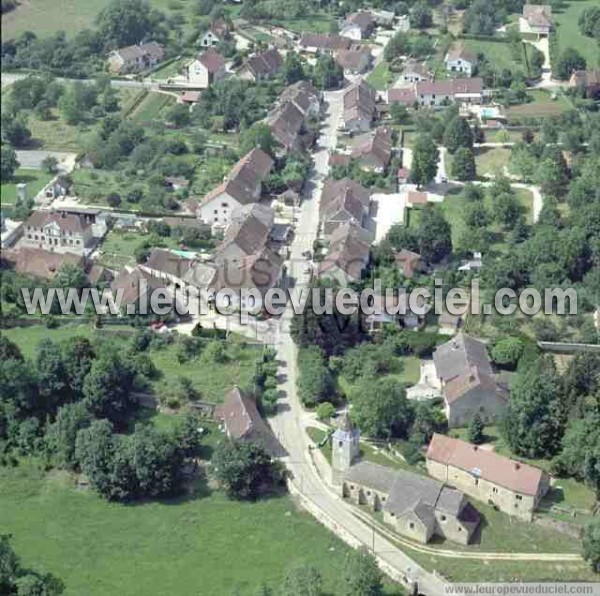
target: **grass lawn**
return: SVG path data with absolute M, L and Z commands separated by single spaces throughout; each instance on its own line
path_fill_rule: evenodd
M 477 174 L 479 176 L 486 174 L 504 173 L 504 168 L 508 165 L 511 152 L 510 148 L 500 147 L 484 147 L 475 149 L 475 158 Z
M 17 344 L 23 354 L 27 358 L 34 358 L 38 344 L 44 339 L 48 338 L 56 342 L 60 342 L 74 336 L 83 336 L 91 339 L 96 333 L 90 324 L 62 326 L 54 329 L 49 329 L 42 325 L 38 325 L 21 328 L 3 329 L 1 332 L 5 337 Z
M 556 115 L 570 109 L 570 104 L 563 94 L 559 93 L 555 100 L 547 91 L 539 89 L 528 91 L 528 95 L 532 98 L 531 102 L 519 105 L 512 106 L 507 109 L 507 116 L 509 121 L 513 121 L 525 118 L 539 118 Z
M 2 183 L 0 190 L 0 201 L 3 203 L 14 203 L 16 199 L 16 185 L 20 183 L 27 184 L 26 194 L 28 198 L 33 199 L 42 188 L 51 180 L 53 176 L 44 170 L 30 169 L 25 169 L 21 168 L 16 170 L 13 180 L 9 182 Z
M 281 25 L 287 29 L 299 33 L 307 32 L 316 33 L 329 33 L 331 25 L 336 20 L 335 17 L 324 12 L 315 13 L 299 18 L 287 19 L 281 22 Z
M 13 545 L 26 566 L 56 574 L 66 583 L 66 595 L 145 594 L 254 594 L 263 582 L 273 585 L 281 585 L 285 569 L 291 564 L 310 564 L 322 573 L 326 591 L 333 592 L 338 583 L 348 548 L 308 515 L 299 511 L 291 498 L 284 497 L 253 503 L 229 501 L 220 493 L 126 506 L 106 502 L 90 492 L 79 492 L 74 489 L 68 476 L 54 472 L 46 475 L 32 463 L 25 463 L 17 468 L 0 468 L 0 528 L 13 535 Z
M 28 120 L 28 126 L 32 133 L 33 140 L 38 142 L 41 148 L 48 150 L 60 151 L 77 152 L 84 149 L 92 129 L 91 125 L 83 124 L 76 126 L 67 124 L 60 116 L 57 109 L 52 109 L 53 118 L 50 120 L 40 120 L 31 113 Z
M 176 100 L 173 96 L 162 93 L 156 93 L 150 92 L 144 99 L 133 111 L 131 115 L 134 120 L 138 122 L 148 122 L 159 117 L 162 112 L 173 104 L 174 104 Z
M 474 39 L 465 39 L 464 44 L 466 48 L 476 54 L 483 53 L 486 57 L 488 61 L 496 70 L 509 69 L 513 70 L 516 67 L 524 72 L 524 52 L 521 63 L 516 63 L 513 56 L 509 43 L 499 37 L 498 41 Z
M 557 29 L 558 45 L 561 51 L 570 46 L 580 52 L 582 56 L 586 59 L 588 68 L 597 67 L 600 63 L 600 56 L 597 43 L 592 38 L 584 36 L 580 31 L 578 25 L 578 20 L 580 15 L 586 8 L 598 5 L 596 0 L 579 0 L 563 3 L 567 9 L 557 9 L 553 11 L 553 19 Z
M 419 207 L 415 208 L 414 207 L 406 210 L 406 227 L 417 231 L 419 224 L 421 215 Z M 447 201 L 447 198 L 444 200 Z
M 190 58 L 185 57 L 178 59 L 180 60 L 175 59 L 163 66 L 153 71 L 150 75 L 151 78 L 156 79 L 167 79 L 176 75 L 179 74 L 184 67 L 186 63 L 190 62 Z
M 389 70 L 389 64 L 385 61 L 381 61 L 367 77 L 367 82 L 373 87 L 378 90 L 385 90 L 389 88 L 398 75 Z

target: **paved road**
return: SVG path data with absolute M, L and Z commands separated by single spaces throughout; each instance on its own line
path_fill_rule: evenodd
M 58 162 L 58 169 L 63 172 L 70 172 L 74 167 L 77 153 L 36 150 L 17 150 L 16 152 L 19 163 L 22 168 L 38 169 L 42 168 L 42 163 L 45 158 L 49 156 L 55 157 Z

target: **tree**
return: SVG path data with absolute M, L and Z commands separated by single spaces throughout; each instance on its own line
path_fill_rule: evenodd
M 321 350 L 318 346 L 311 346 L 306 348 L 301 349 L 298 356 L 298 366 L 300 372 L 298 378 L 298 393 L 304 405 L 309 406 L 317 404 L 323 401 L 329 397 L 332 391 L 332 381 L 330 373 L 326 366 L 324 356 Z
M 500 365 L 512 367 L 516 366 L 524 351 L 525 346 L 521 339 L 514 337 L 509 337 L 498 340 L 494 345 L 491 351 L 491 355 L 494 362 Z
M 224 440 L 216 447 L 212 460 L 215 477 L 224 487 L 230 498 L 242 500 L 255 500 L 266 492 L 270 491 L 282 481 L 282 474 L 278 464 L 273 461 L 263 446 L 255 442 L 245 441 Z
M 383 577 L 381 572 L 378 567 L 375 557 L 366 551 L 366 549 L 359 549 L 351 552 L 347 555 L 344 567 L 343 582 L 343 593 L 347 596 L 380 596 L 383 592 Z
M 86 378 L 91 368 L 95 356 L 95 352 L 90 341 L 87 338 L 79 336 L 72 336 L 62 343 L 62 357 L 67 377 L 68 383 L 74 395 L 78 397 L 83 395 L 83 386 Z
M 273 155 L 278 144 L 269 126 L 264 123 L 256 123 L 242 133 L 240 140 L 240 150 L 242 154 L 246 154 L 254 148 L 259 148 L 261 149 L 270 155 Z
M 557 199 L 562 199 L 567 192 L 569 181 L 569 176 L 568 167 L 561 150 L 556 147 L 547 153 L 538 166 L 535 178 L 536 182 L 541 186 L 541 190 L 544 196 L 551 196 Z
M 427 185 L 436 175 L 439 157 L 439 152 L 433 139 L 428 135 L 420 135 L 416 141 L 413 150 L 413 156 L 410 175 L 412 181 L 419 186 Z
M 600 7 L 596 6 L 591 6 L 584 9 L 580 14 L 578 21 L 579 28 L 582 34 L 596 39 L 600 39 Z
M 411 25 L 418 29 L 424 29 L 430 27 L 433 21 L 432 12 L 427 3 L 422 0 L 420 0 L 416 3 L 415 3 L 410 11 L 410 21 Z
M 66 404 L 59 408 L 55 421 L 48 426 L 44 439 L 47 453 L 55 466 L 66 469 L 74 469 L 78 464 L 75 453 L 77 433 L 91 424 L 92 418 L 86 406 L 82 401 L 78 403 Z
M 10 181 L 13 177 L 16 170 L 19 166 L 16 153 L 12 147 L 2 145 L 0 151 L 0 181 L 4 183 Z
M 391 62 L 400 56 L 408 54 L 410 50 L 410 41 L 406 33 L 401 31 L 397 31 L 385 47 L 384 52 L 384 57 L 387 62 Z
M 191 116 L 190 111 L 188 106 L 184 104 L 174 104 L 168 111 L 166 115 L 166 120 L 174 125 L 175 127 L 180 128 L 189 124 L 191 120 Z
M 569 79 L 574 70 L 586 70 L 586 61 L 576 49 L 567 46 L 561 53 L 558 58 L 553 64 L 553 75 L 557 78 L 563 80 Z
M 48 155 L 42 160 L 41 164 L 42 168 L 48 172 L 49 174 L 53 174 L 57 172 L 58 168 L 58 159 L 52 155 Z
M 118 208 L 121 204 L 122 200 L 121 201 L 121 197 L 118 193 L 114 192 L 107 195 L 105 199 L 108 206 L 114 209 Z
M 66 372 L 59 346 L 51 340 L 47 338 L 41 341 L 37 348 L 36 361 L 36 373 L 41 401 L 40 405 L 42 410 L 50 414 L 54 414 L 58 407 L 69 400 L 72 396 L 68 393 L 68 381 Z
M 335 407 L 329 402 L 323 402 L 318 405 L 316 411 L 316 415 L 319 420 L 325 421 L 329 420 L 334 416 L 335 412 Z
M 447 419 L 444 412 L 439 403 L 429 400 L 417 402 L 414 419 L 410 434 L 410 442 L 416 445 L 425 445 L 429 443 L 434 433 L 446 433 L 448 426 Z
M 585 560 L 589 562 L 596 573 L 600 573 L 600 520 L 594 520 L 585 527 L 583 539 L 583 552 Z
M 337 88 L 343 83 L 344 77 L 343 70 L 335 61 L 333 57 L 328 54 L 320 54 L 317 58 L 313 73 L 313 83 L 319 90 L 327 90 Z
M 423 258 L 433 263 L 439 262 L 441 260 L 452 252 L 451 227 L 444 217 L 441 210 L 430 204 L 425 207 L 421 212 L 421 217 L 419 221 L 419 251 Z
M 476 179 L 476 168 L 475 157 L 472 149 L 464 147 L 457 148 L 457 150 L 452 159 L 451 166 L 451 174 L 453 178 L 463 181 L 472 180 Z
M 83 395 L 90 410 L 97 418 L 106 418 L 116 424 L 122 424 L 126 421 L 136 402 L 132 394 L 135 375 L 135 371 L 131 363 L 127 362 L 116 353 L 111 351 L 103 354 L 95 359 L 83 384 Z
M 600 411 L 600 376 L 598 372 L 600 368 L 600 354 L 592 353 L 577 354 L 571 361 L 567 369 L 561 377 L 561 391 L 563 403 L 570 416 L 583 418 L 595 411 Z
M 399 124 L 403 124 L 407 122 L 409 118 L 409 113 L 407 107 L 400 103 L 396 102 L 390 105 L 390 116 L 394 123 Z
M 3 143 L 7 143 L 17 148 L 26 146 L 29 144 L 31 137 L 31 132 L 27 126 L 26 121 L 22 115 L 14 116 L 4 112 L 1 117 L 1 135 Z
M 479 413 L 475 413 L 475 414 L 469 426 L 468 433 L 468 438 L 469 442 L 478 445 L 484 442 L 484 425 Z
M 120 47 L 138 44 L 146 40 L 156 38 L 160 30 L 160 24 L 166 21 L 165 15 L 154 9 L 144 0 L 114 0 L 99 13 L 97 20 L 98 33 L 111 45 L 113 44 Z
M 506 19 L 506 11 L 503 6 L 494 7 L 494 10 L 489 10 L 489 6 L 485 0 L 475 0 L 467 9 L 464 16 L 464 28 L 469 34 L 478 35 L 490 36 L 494 34 L 496 29 Z M 521 10 L 519 6 L 516 11 Z M 509 11 L 514 13 L 514 10 Z
M 559 389 L 559 379 L 552 361 L 546 357 L 541 357 L 529 367 L 519 371 L 511 388 L 511 395 L 506 418 L 506 431 L 508 442 L 513 452 L 524 457 L 534 458 L 551 457 L 558 451 L 564 430 L 564 420 L 561 409 Z
M 306 565 L 296 565 L 287 569 L 284 580 L 281 592 L 282 596 L 320 596 L 323 594 L 322 587 L 322 578 L 320 574 L 314 567 Z
M 512 229 L 520 219 L 523 213 L 523 209 L 521 204 L 515 195 L 512 192 L 499 194 L 493 201 L 493 214 L 496 221 L 507 229 Z
M 66 91 L 61 97 L 58 104 L 60 112 L 67 124 L 75 125 L 80 123 L 85 119 L 87 106 L 86 105 L 84 83 L 74 83 L 68 87 Z
M 287 51 L 284 62 L 284 76 L 286 84 L 290 85 L 305 79 L 304 69 L 299 56 L 295 51 Z
M 473 144 L 473 134 L 467 120 L 459 116 L 455 116 L 448 124 L 444 132 L 443 141 L 443 145 L 447 148 L 450 153 L 454 153 L 460 148 L 472 148 Z
M 357 425 L 365 435 L 379 438 L 406 437 L 413 418 L 412 406 L 407 399 L 404 387 L 390 378 L 363 378 L 352 393 L 352 415 Z
M 64 592 L 65 587 L 62 581 L 50 573 L 43 574 L 23 567 L 20 559 L 14 551 L 10 543 L 11 535 L 0 535 L 0 593 L 7 596 L 57 596 Z

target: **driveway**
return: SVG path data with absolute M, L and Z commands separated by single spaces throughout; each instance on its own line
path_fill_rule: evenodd
M 76 153 L 36 150 L 18 150 L 16 152 L 20 167 L 31 169 L 41 169 L 43 160 L 47 157 L 51 156 L 56 158 L 58 162 L 58 169 L 63 172 L 68 172 L 72 171 L 75 165 Z

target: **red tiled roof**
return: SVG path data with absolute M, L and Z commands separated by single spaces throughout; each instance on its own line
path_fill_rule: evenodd
M 427 197 L 427 193 L 422 192 L 418 191 L 410 190 L 408 193 L 407 198 L 408 202 L 414 205 L 421 204 L 426 204 L 428 199 Z
M 221 55 L 214 49 L 210 48 L 205 52 L 198 57 L 198 61 L 207 69 L 209 73 L 213 74 L 217 72 L 224 67 L 226 62 L 225 58 Z
M 435 433 L 427 450 L 427 459 L 462 469 L 490 482 L 518 493 L 534 496 L 538 494 L 543 476 L 543 471 L 537 468 L 502 456 L 492 451 L 485 450 L 466 442 Z

